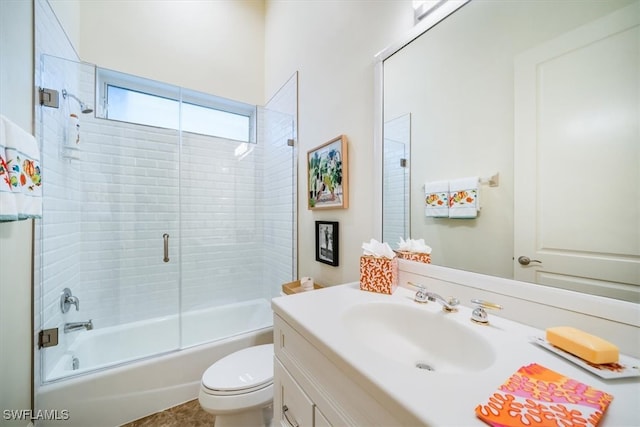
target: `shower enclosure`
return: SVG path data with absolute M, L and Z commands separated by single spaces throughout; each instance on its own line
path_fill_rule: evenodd
M 176 103 L 176 116 L 152 125 L 141 125 L 110 117 L 107 100 L 101 95 L 100 69 L 93 65 L 42 55 L 39 72 L 40 87 L 56 90 L 60 94 L 58 108 L 39 106 L 37 114 L 43 173 L 43 217 L 36 222 L 35 268 L 36 328 L 45 331 L 35 379 L 42 384 L 271 326 L 270 298 L 278 294 L 282 283 L 290 281 L 296 276 L 295 238 L 296 174 L 295 124 L 296 80 L 292 78 L 266 108 L 253 108 L 249 137 L 240 141 L 186 130 L 185 125 L 191 99 L 206 99 L 207 95 L 157 82 L 148 82 L 162 89 L 162 98 Z M 158 120 L 158 111 L 139 109 L 132 113 Z M 53 341 L 57 331 L 57 345 L 47 346 L 47 341 Z
M 384 123 L 383 164 L 383 227 L 383 241 L 397 244 L 401 239 L 409 238 L 410 210 L 409 202 L 410 198 L 410 181 L 411 125 L 411 114 L 406 114 Z

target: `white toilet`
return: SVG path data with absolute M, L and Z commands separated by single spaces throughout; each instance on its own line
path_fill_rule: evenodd
M 272 417 L 273 385 L 273 373 L 274 355 L 273 344 L 267 344 L 247 348 L 228 355 L 211 365 L 203 374 L 199 395 L 200 406 L 206 411 L 216 416 L 215 427 L 240 426 L 255 427 L 270 426 Z

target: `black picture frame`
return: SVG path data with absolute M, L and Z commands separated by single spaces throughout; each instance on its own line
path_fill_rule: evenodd
M 315 221 L 315 257 L 316 261 L 333 266 L 339 266 L 339 223 L 335 221 Z

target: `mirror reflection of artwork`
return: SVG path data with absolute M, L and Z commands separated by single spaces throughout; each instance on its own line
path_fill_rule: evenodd
M 345 136 L 342 135 L 308 152 L 308 209 L 335 208 L 348 208 L 347 159 L 347 141 Z
M 339 259 L 338 234 L 338 222 L 316 221 L 316 231 L 315 235 L 316 247 L 316 261 L 328 264 L 334 266 L 338 266 Z

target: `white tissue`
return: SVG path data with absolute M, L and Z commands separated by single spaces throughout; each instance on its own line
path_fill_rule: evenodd
M 416 240 L 408 238 L 406 241 L 401 237 L 398 246 L 398 251 L 405 251 L 417 253 L 423 253 L 430 254 L 432 250 L 431 246 L 426 245 L 424 239 L 420 239 Z
M 395 253 L 387 243 L 382 243 L 372 238 L 369 243 L 363 243 L 362 246 L 363 251 L 363 255 L 367 256 L 384 257 L 389 259 L 393 259 L 396 256 Z

